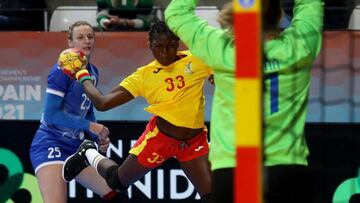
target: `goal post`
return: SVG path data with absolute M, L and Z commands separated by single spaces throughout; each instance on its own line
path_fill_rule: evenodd
M 236 52 L 236 69 L 235 74 L 236 80 L 235 84 L 236 112 L 235 116 L 236 134 L 236 142 L 237 162 L 235 172 L 235 189 L 234 194 L 236 203 L 262 203 L 262 72 L 261 68 L 262 64 L 261 57 L 262 44 L 261 39 L 261 0 L 234 0 L 234 28 Z

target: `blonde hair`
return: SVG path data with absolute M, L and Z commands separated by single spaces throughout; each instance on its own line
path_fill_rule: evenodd
M 84 26 L 82 25 L 89 26 L 91 28 L 92 28 L 91 24 L 86 21 L 77 21 L 75 22 L 71 25 L 69 27 L 68 34 L 68 38 L 69 40 L 73 40 L 73 31 L 75 27 Z
M 225 4 L 224 5 L 222 8 L 219 13 L 218 20 L 219 23 L 223 29 L 228 29 L 232 34 L 233 30 L 233 3 L 231 2 L 229 2 Z

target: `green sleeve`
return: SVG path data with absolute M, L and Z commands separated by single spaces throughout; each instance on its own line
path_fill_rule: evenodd
M 148 12 L 146 11 L 140 11 L 136 18 L 142 20 L 144 24 L 143 27 L 143 28 L 147 29 L 150 28 L 151 22 L 152 24 L 155 20 L 155 14 L 153 10 L 153 1 L 151 0 L 140 0 L 137 6 L 138 9 L 142 9 L 149 10 Z
M 323 4 L 320 0 L 295 0 L 294 18 L 292 22 L 294 27 L 299 29 L 299 35 L 303 37 L 304 42 L 309 50 L 313 59 L 315 59 L 320 51 L 321 47 L 321 41 L 323 25 L 323 17 L 324 13 Z
M 315 60 L 321 49 L 321 45 L 323 22 L 323 3 L 319 0 L 295 0 L 294 15 L 290 27 L 285 30 L 281 33 L 279 38 L 272 40 L 266 42 L 264 49 L 267 59 L 278 61 L 281 65 L 276 68 L 272 66 L 265 66 L 265 72 L 267 73 L 276 72 L 282 69 L 291 68 L 297 63 L 301 61 L 311 61 Z
M 145 8 L 152 8 L 153 6 L 153 1 L 151 0 L 140 0 L 138 4 L 138 7 Z
M 97 3 L 97 14 L 96 19 L 98 23 L 98 26 L 101 27 L 100 22 L 102 19 L 107 18 L 108 18 L 108 9 L 111 9 L 112 7 L 111 0 L 98 0 L 96 1 Z
M 225 71 L 234 72 L 234 54 L 235 50 L 233 38 L 230 33 L 225 30 L 212 27 L 205 21 L 196 16 L 194 10 L 197 4 L 198 0 L 172 0 L 165 11 L 165 19 L 167 24 L 170 28 L 185 44 L 194 55 L 202 60 L 216 71 Z
M 149 27 L 150 29 L 150 25 L 155 21 L 155 16 L 153 14 L 145 15 L 139 15 L 141 14 L 137 15 L 137 19 L 138 19 L 142 20 L 144 24 L 143 27 L 144 28 L 148 29 Z

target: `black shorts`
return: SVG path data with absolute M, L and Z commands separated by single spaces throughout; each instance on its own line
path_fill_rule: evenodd
M 312 203 L 312 189 L 313 185 L 310 170 L 307 166 L 297 165 L 278 165 L 276 166 L 265 167 L 263 173 L 264 183 L 263 187 L 264 193 L 264 203 Z
M 234 182 L 234 168 L 223 168 L 225 169 L 220 169 L 212 171 L 212 196 L 211 194 L 212 203 L 233 203 L 234 201 L 234 192 L 233 194 L 234 186 L 233 188 Z
M 307 166 L 297 165 L 278 165 L 276 166 L 264 167 L 263 172 L 263 183 L 264 203 L 312 203 L 312 188 L 313 190 L 312 177 L 309 169 Z M 230 203 L 234 202 L 234 168 L 226 168 L 212 171 L 212 203 Z

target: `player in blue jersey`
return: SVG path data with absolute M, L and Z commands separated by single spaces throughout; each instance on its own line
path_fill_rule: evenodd
M 30 150 L 30 158 L 36 175 L 38 179 L 41 193 L 45 203 L 67 203 L 67 185 L 62 178 L 62 167 L 65 160 L 76 151 L 84 139 L 84 133 L 88 133 L 93 139 L 97 141 L 100 151 L 105 152 L 110 144 L 108 136 L 109 132 L 108 128 L 101 124 L 97 123 L 94 114 L 92 102 L 88 98 L 84 92 L 83 87 L 75 80 L 71 79 L 61 71 L 56 63 L 52 68 L 48 76 L 44 111 L 41 119 L 39 128 L 34 136 Z M 80 49 L 89 59 L 94 48 L 95 42 L 95 34 L 90 24 L 84 21 L 79 21 L 70 26 L 68 34 L 68 46 L 74 48 Z M 115 199 L 118 193 L 109 188 L 103 178 L 93 168 L 88 167 L 77 176 L 76 180 L 84 186 L 90 189 L 105 199 Z M 98 79 L 98 71 L 96 67 L 89 62 L 86 67 L 92 75 L 95 86 Z

